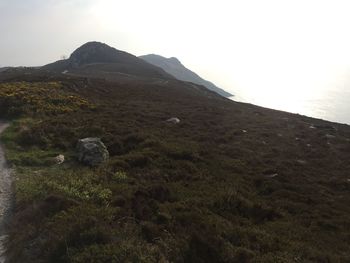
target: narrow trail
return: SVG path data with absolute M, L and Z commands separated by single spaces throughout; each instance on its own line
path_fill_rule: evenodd
M 5 243 L 7 235 L 6 234 L 6 222 L 10 212 L 12 200 L 12 183 L 10 170 L 6 163 L 3 149 L 0 143 L 0 263 L 5 262 L 5 258 L 3 254 L 5 251 Z M 10 124 L 4 122 L 0 121 L 0 135 Z

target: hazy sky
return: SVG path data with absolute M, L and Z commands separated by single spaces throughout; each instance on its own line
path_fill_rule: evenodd
M 62 54 L 68 55 L 76 48 L 87 41 L 96 40 L 137 55 L 155 53 L 165 56 L 176 56 L 187 66 L 231 92 L 253 90 L 258 97 L 273 92 L 294 97 L 299 90 L 305 93 L 324 92 L 332 85 L 347 85 L 350 62 L 350 1 L 294 0 L 254 0 L 227 1 L 183 0 L 171 1 L 159 0 L 10 0 L 0 0 L 0 66 L 13 65 L 42 65 L 59 59 Z

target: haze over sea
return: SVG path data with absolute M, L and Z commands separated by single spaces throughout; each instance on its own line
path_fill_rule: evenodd
M 249 103 L 265 107 L 299 114 L 322 119 L 334 122 L 350 124 L 350 84 L 342 79 L 328 83 L 320 84 L 320 86 L 314 88 L 296 89 L 291 88 L 287 89 L 283 88 L 279 90 L 273 88 L 269 89 L 265 87 L 264 89 L 244 87 L 238 87 L 234 93 L 235 97 L 231 97 L 232 100 Z

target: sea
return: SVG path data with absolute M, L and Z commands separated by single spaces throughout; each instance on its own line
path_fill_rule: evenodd
M 237 90 L 230 99 L 241 102 L 249 103 L 268 108 L 290 112 L 339 123 L 348 124 L 350 125 L 350 85 L 348 88 L 344 86 L 342 87 L 331 87 L 319 90 L 315 89 L 310 92 L 306 88 L 305 91 L 299 90 L 297 92 L 285 90 L 270 92 L 267 89 L 267 92 L 262 91 L 258 92 L 252 89 L 241 90 Z

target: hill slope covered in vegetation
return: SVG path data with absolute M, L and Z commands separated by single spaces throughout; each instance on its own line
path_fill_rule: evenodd
M 0 82 L 0 116 L 13 122 L 1 139 L 6 145 L 8 160 L 14 168 L 16 204 L 10 229 L 7 258 L 9 262 L 350 262 L 350 239 L 350 185 L 348 172 L 350 168 L 350 127 L 324 121 L 236 102 L 226 99 L 198 86 L 175 80 L 155 80 L 144 82 L 123 79 L 114 82 L 63 75 L 31 74 L 6 75 Z M 85 167 L 77 162 L 75 147 L 78 139 L 87 137 L 100 137 L 111 153 L 108 162 L 96 168 Z M 52 159 L 62 153 L 67 161 L 58 166 Z M 180 118 L 179 124 L 165 122 L 172 117 Z

